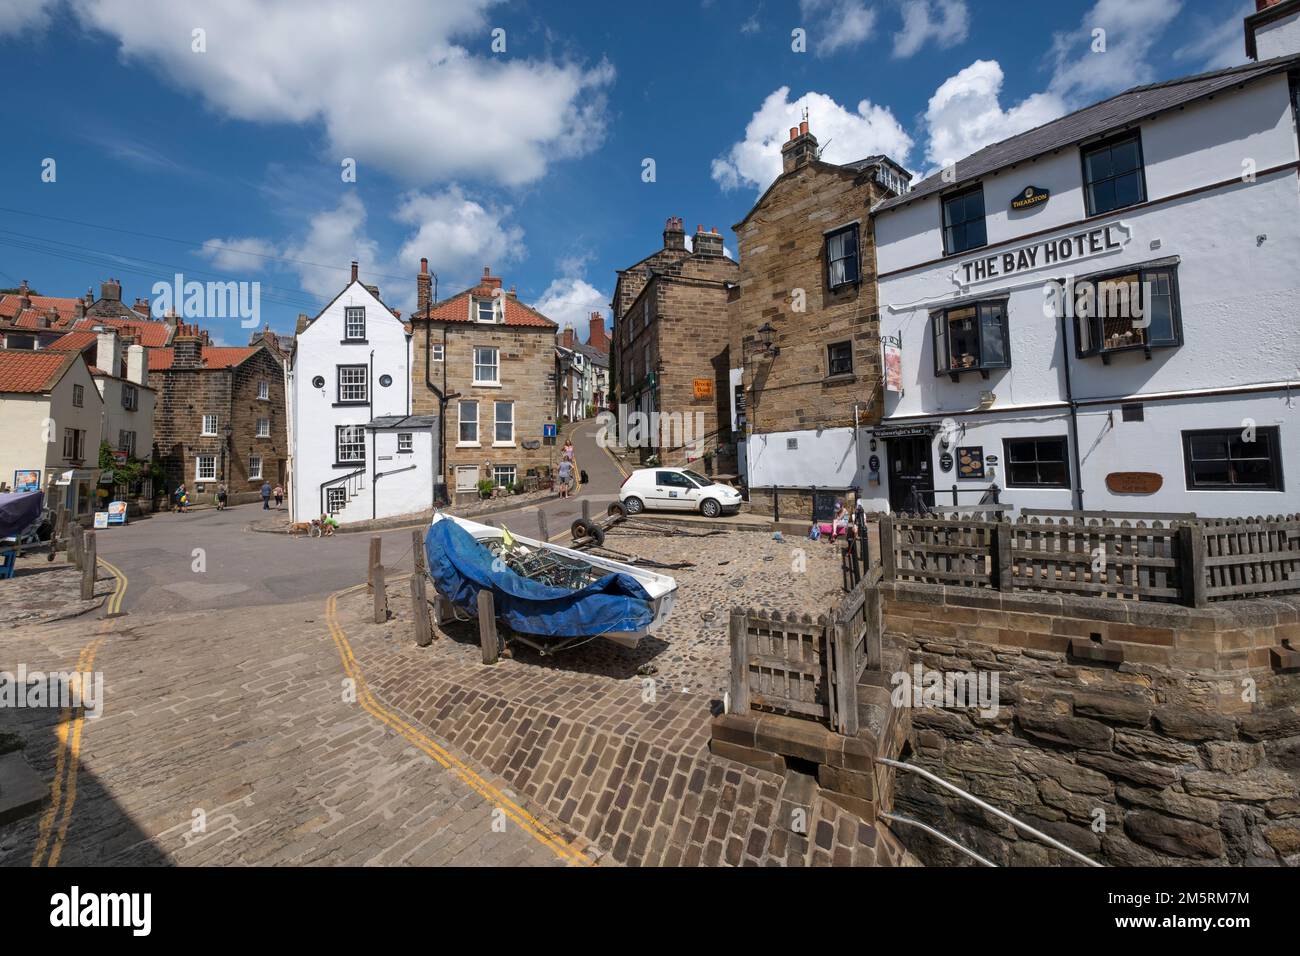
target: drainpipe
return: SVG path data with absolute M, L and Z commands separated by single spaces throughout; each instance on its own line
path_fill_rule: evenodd
M 1066 400 L 1069 408 L 1071 453 L 1073 469 L 1073 509 L 1083 511 L 1083 492 L 1081 474 L 1080 447 L 1078 437 L 1078 404 L 1073 397 L 1069 353 L 1070 345 L 1065 314 L 1068 310 L 1062 309 L 1061 324 L 1061 336 Z

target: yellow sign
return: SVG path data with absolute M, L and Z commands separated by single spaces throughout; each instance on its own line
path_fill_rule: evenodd
M 694 397 L 697 399 L 708 399 L 713 397 L 714 393 L 714 383 L 712 379 L 702 378 L 697 378 L 693 380 L 694 390 Z

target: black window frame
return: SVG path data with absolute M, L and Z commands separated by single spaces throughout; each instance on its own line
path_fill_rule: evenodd
M 861 248 L 859 223 L 855 222 L 824 233 L 823 251 L 826 264 L 825 271 L 825 278 L 827 289 L 833 292 L 851 286 L 858 286 L 861 282 Z M 852 235 L 852 252 L 832 259 L 830 246 L 831 241 L 843 235 Z M 851 265 L 851 271 L 846 265 L 845 278 L 837 283 L 832 276 L 833 264 L 841 262 Z
M 1081 174 L 1086 213 L 1088 217 L 1099 216 L 1146 203 L 1148 194 L 1145 176 L 1145 160 L 1140 128 L 1124 131 L 1080 147 Z M 1130 141 L 1135 142 L 1137 151 L 1137 169 L 1118 174 L 1113 174 L 1093 182 L 1089 179 L 1088 160 L 1090 156 L 1104 150 L 1111 150 Z M 1100 208 L 1095 202 L 1094 187 L 1101 182 L 1110 182 L 1133 172 L 1137 172 L 1138 198 L 1132 202 Z
M 344 325 L 344 342 L 363 343 L 367 341 L 367 319 L 365 306 L 345 306 Z M 349 330 L 349 322 L 352 313 L 360 312 L 361 328 L 361 335 L 352 335 Z
M 335 425 L 335 455 L 336 465 L 350 465 L 365 464 L 368 450 L 365 425 L 360 424 Z M 353 440 L 345 443 L 349 445 L 361 445 L 361 456 L 357 458 L 343 458 L 341 453 L 343 444 L 341 440 L 343 429 L 353 429 L 353 435 L 360 434 L 360 441 Z
M 336 366 L 336 405 L 358 406 L 370 404 L 371 391 L 368 366 L 363 364 L 341 364 Z M 361 370 L 364 374 L 365 397 L 361 399 L 344 399 L 342 390 L 344 386 L 343 379 L 344 370 Z M 354 385 L 357 383 L 348 383 Z
M 983 185 L 981 182 L 940 197 L 941 233 L 945 256 L 955 255 L 975 249 L 988 246 L 987 231 L 987 208 L 984 200 Z M 959 222 L 949 222 L 949 204 L 957 200 L 962 200 L 964 205 L 973 194 L 979 194 L 981 211 L 978 219 L 971 217 L 964 218 Z M 960 246 L 953 241 L 954 232 L 960 227 L 965 235 L 969 232 L 969 224 L 979 221 L 983 239 L 978 242 L 966 242 Z
M 1009 436 L 1002 438 L 1005 488 L 1013 488 L 1060 490 L 1070 490 L 1072 486 L 1069 440 L 1067 435 L 1047 435 L 1043 436 Z M 1061 454 L 1059 461 L 1064 478 L 1063 483 L 1036 481 L 1038 482 L 1024 482 L 1015 480 L 1013 466 L 1031 464 L 1040 469 L 1043 464 L 1058 464 L 1058 460 L 1039 457 L 1038 442 L 1059 442 Z M 1013 446 L 1022 443 L 1035 443 L 1034 456 L 1032 461 L 1013 458 L 1012 451 Z
M 1268 456 L 1232 458 L 1232 446 L 1235 438 L 1239 438 L 1244 430 L 1241 426 L 1229 428 L 1183 430 L 1181 434 L 1183 449 L 1184 468 L 1186 489 L 1190 491 L 1285 492 L 1280 425 L 1255 426 L 1255 440 L 1259 441 L 1262 435 L 1268 439 Z M 1198 437 L 1220 437 L 1226 441 L 1228 454 L 1224 461 L 1229 462 L 1229 479 L 1228 483 L 1196 482 L 1194 475 L 1192 449 L 1193 439 Z M 1233 471 L 1232 464 L 1236 460 L 1269 461 L 1271 483 L 1267 485 L 1237 483 L 1231 480 Z M 1211 461 L 1220 459 L 1200 459 L 1204 461 Z
M 1184 344 L 1178 271 L 1180 263 L 1176 261 L 1160 264 L 1139 264 L 1074 279 L 1071 292 L 1077 303 L 1078 289 L 1084 285 L 1093 285 L 1093 315 L 1088 317 L 1088 348 L 1084 349 L 1081 325 L 1082 319 L 1075 313 L 1073 320 L 1075 355 L 1080 359 L 1100 356 L 1104 364 L 1109 364 L 1109 357 L 1114 354 L 1141 350 L 1149 361 L 1153 349 L 1178 348 Z M 1133 330 L 1143 334 L 1143 341 L 1106 346 L 1107 337 L 1104 323 L 1109 320 L 1099 314 L 1100 310 L 1097 305 L 1101 300 L 1098 287 L 1103 283 L 1128 275 L 1137 275 L 1137 287 L 1142 289 L 1149 275 L 1167 275 L 1169 286 L 1171 336 L 1167 339 L 1153 341 L 1148 336 L 1149 324 L 1145 329 Z M 1149 301 L 1143 305 L 1149 309 Z M 1075 311 L 1071 302 L 1071 313 Z M 1065 280 L 1058 280 L 1062 286 Z
M 945 308 L 935 310 L 930 313 L 930 338 L 934 352 L 933 361 L 936 376 L 948 375 L 954 382 L 958 381 L 961 374 L 978 371 L 983 379 L 987 379 L 991 370 L 1009 369 L 1012 364 L 1009 324 L 1009 296 L 997 296 L 951 304 Z M 964 311 L 974 309 L 975 328 L 978 336 L 980 353 L 977 362 L 969 366 L 951 366 L 949 359 L 951 353 L 950 336 L 951 328 L 948 316 L 952 313 Z M 988 361 L 989 350 L 984 345 L 985 311 L 997 308 L 1000 313 L 1000 326 L 1004 361 Z M 939 363 L 942 357 L 944 364 Z
M 827 365 L 827 377 L 844 376 L 850 376 L 854 374 L 853 342 L 849 340 L 827 343 L 826 349 Z M 842 364 L 843 358 L 837 359 L 832 350 L 843 347 L 847 354 L 847 368 L 840 367 L 837 371 L 837 360 Z

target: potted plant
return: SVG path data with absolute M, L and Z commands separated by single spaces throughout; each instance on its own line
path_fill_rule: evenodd
M 487 499 L 492 497 L 495 485 L 492 479 L 485 478 L 478 481 L 477 488 L 481 499 Z

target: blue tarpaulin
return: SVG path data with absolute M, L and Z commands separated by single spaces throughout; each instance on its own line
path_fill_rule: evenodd
M 0 538 L 14 537 L 31 526 L 40 518 L 44 495 L 41 491 L 0 494 Z
M 635 578 L 623 573 L 610 573 L 578 590 L 553 587 L 523 577 L 506 567 L 494 571 L 494 558 L 488 549 L 451 519 L 436 521 L 426 534 L 425 546 L 430 576 L 441 593 L 455 605 L 476 615 L 479 590 L 491 589 L 497 615 L 519 633 L 561 637 L 596 635 L 625 631 L 636 632 L 648 626 L 654 617 L 649 594 Z

